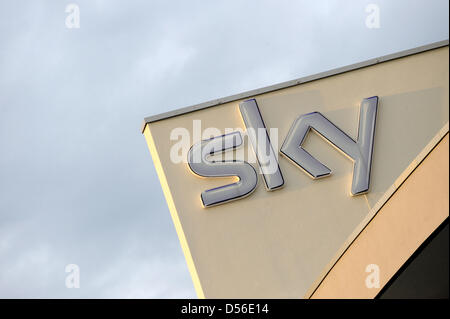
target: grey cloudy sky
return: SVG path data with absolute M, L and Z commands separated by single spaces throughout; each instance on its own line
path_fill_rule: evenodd
M 448 0 L 324 1 L 276 0 L 268 1 L 128 1 L 84 0 L 75 1 L 1 0 L 0 8 L 0 297 L 39 298 L 106 298 L 153 298 L 196 297 L 178 240 L 140 126 L 144 117 L 240 92 L 265 86 L 448 38 Z M 68 289 L 65 285 L 65 265 L 79 264 L 81 289 Z M 366 7 L 371 2 L 380 7 L 380 29 L 370 29 L 365 26 Z M 67 29 L 65 7 L 72 2 L 80 7 L 80 29 Z

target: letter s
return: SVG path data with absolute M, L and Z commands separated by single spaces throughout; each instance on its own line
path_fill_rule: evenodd
M 258 180 L 257 174 L 253 166 L 246 162 L 242 161 L 211 161 L 207 159 L 208 156 L 241 146 L 243 142 L 241 132 L 234 132 L 226 135 L 219 136 L 194 144 L 188 152 L 188 165 L 192 172 L 200 176 L 207 177 L 217 177 L 236 176 L 240 179 L 235 183 L 225 185 L 215 188 L 206 190 L 201 193 L 201 200 L 204 208 L 225 203 L 229 201 L 240 199 L 250 194 L 255 190 Z

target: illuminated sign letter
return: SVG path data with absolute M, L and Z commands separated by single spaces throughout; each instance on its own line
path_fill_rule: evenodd
M 270 191 L 275 190 L 283 186 L 284 180 L 274 151 L 267 132 L 266 128 L 255 99 L 251 99 L 240 103 L 239 108 L 246 127 L 248 136 L 256 156 L 263 176 L 266 189 Z
M 367 192 L 369 188 L 371 164 L 372 159 L 376 117 L 378 102 L 378 97 L 365 98 L 362 102 L 360 108 L 358 137 L 356 142 L 321 114 L 317 112 L 302 115 L 295 120 L 281 148 L 281 153 L 309 174 L 314 179 L 327 176 L 331 174 L 331 170 L 316 159 L 301 146 L 311 128 L 337 148 L 347 155 L 354 161 L 353 176 L 351 191 L 352 195 L 359 195 Z
M 249 163 L 242 161 L 210 161 L 207 157 L 224 151 L 228 149 L 233 149 L 241 146 L 243 142 L 241 133 L 239 131 L 228 134 L 201 141 L 193 145 L 188 152 L 188 164 L 190 169 L 197 175 L 207 177 L 217 177 L 236 176 L 240 179 L 235 183 L 229 184 L 215 188 L 206 190 L 201 193 L 201 200 L 204 207 L 208 207 L 224 203 L 233 200 L 239 199 L 248 195 L 254 191 L 257 185 L 258 178 L 255 170 Z

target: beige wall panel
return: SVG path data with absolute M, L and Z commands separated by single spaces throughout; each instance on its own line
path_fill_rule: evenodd
M 449 215 L 449 139 L 448 134 L 415 170 L 388 201 L 342 256 L 313 294 L 311 298 L 374 298 L 384 286 L 417 249 Z M 367 288 L 365 281 L 369 274 L 365 271 L 368 264 L 375 264 L 379 266 L 380 272 L 380 288 Z
M 170 161 L 170 148 L 177 142 L 169 140 L 171 130 L 178 127 L 187 128 L 192 133 L 193 120 L 201 119 L 203 128 L 216 127 L 224 132 L 225 128 L 244 128 L 238 109 L 239 100 L 148 124 L 145 133 L 155 163 L 160 162 L 158 172 L 194 280 L 199 296 L 214 297 L 250 297 L 299 298 L 305 296 L 349 238 L 390 186 L 448 121 L 448 47 L 434 50 L 261 95 L 255 96 L 267 127 L 279 128 L 278 149 L 295 118 L 304 113 L 318 110 L 352 137 L 356 139 L 359 106 L 362 99 L 376 95 L 380 98 L 377 122 L 371 188 L 370 194 L 353 197 L 349 196 L 352 173 L 352 162 L 314 134 L 310 134 L 305 148 L 333 170 L 332 177 L 314 181 L 284 158 L 280 157 L 280 166 L 285 178 L 285 188 L 267 193 L 260 176 L 258 189 L 247 198 L 207 209 L 201 208 L 200 193 L 204 190 L 232 182 L 232 178 L 200 178 L 192 174 L 185 163 L 175 164 Z M 190 143 L 199 142 L 198 137 Z

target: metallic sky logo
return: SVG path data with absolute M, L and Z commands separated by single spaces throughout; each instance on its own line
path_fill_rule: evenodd
M 351 195 L 357 195 L 364 194 L 369 190 L 371 165 L 372 160 L 376 118 L 378 103 L 378 97 L 374 96 L 363 100 L 360 107 L 358 137 L 355 141 L 320 113 L 316 112 L 301 115 L 293 123 L 279 152 L 314 179 L 325 177 L 331 175 L 331 170 L 306 151 L 302 146 L 310 130 L 313 130 L 350 158 L 354 162 Z M 218 161 L 212 161 L 207 158 L 215 154 L 240 147 L 243 143 L 242 134 L 238 131 L 202 141 L 193 145 L 188 153 L 188 165 L 192 172 L 203 177 L 218 177 L 237 176 L 238 182 L 203 191 L 200 196 L 204 207 L 210 207 L 248 196 L 256 189 L 258 179 L 255 169 L 248 162 L 232 160 Z M 284 184 L 284 179 L 255 98 L 240 103 L 239 107 L 252 147 L 255 152 L 266 189 L 270 191 L 281 188 Z

